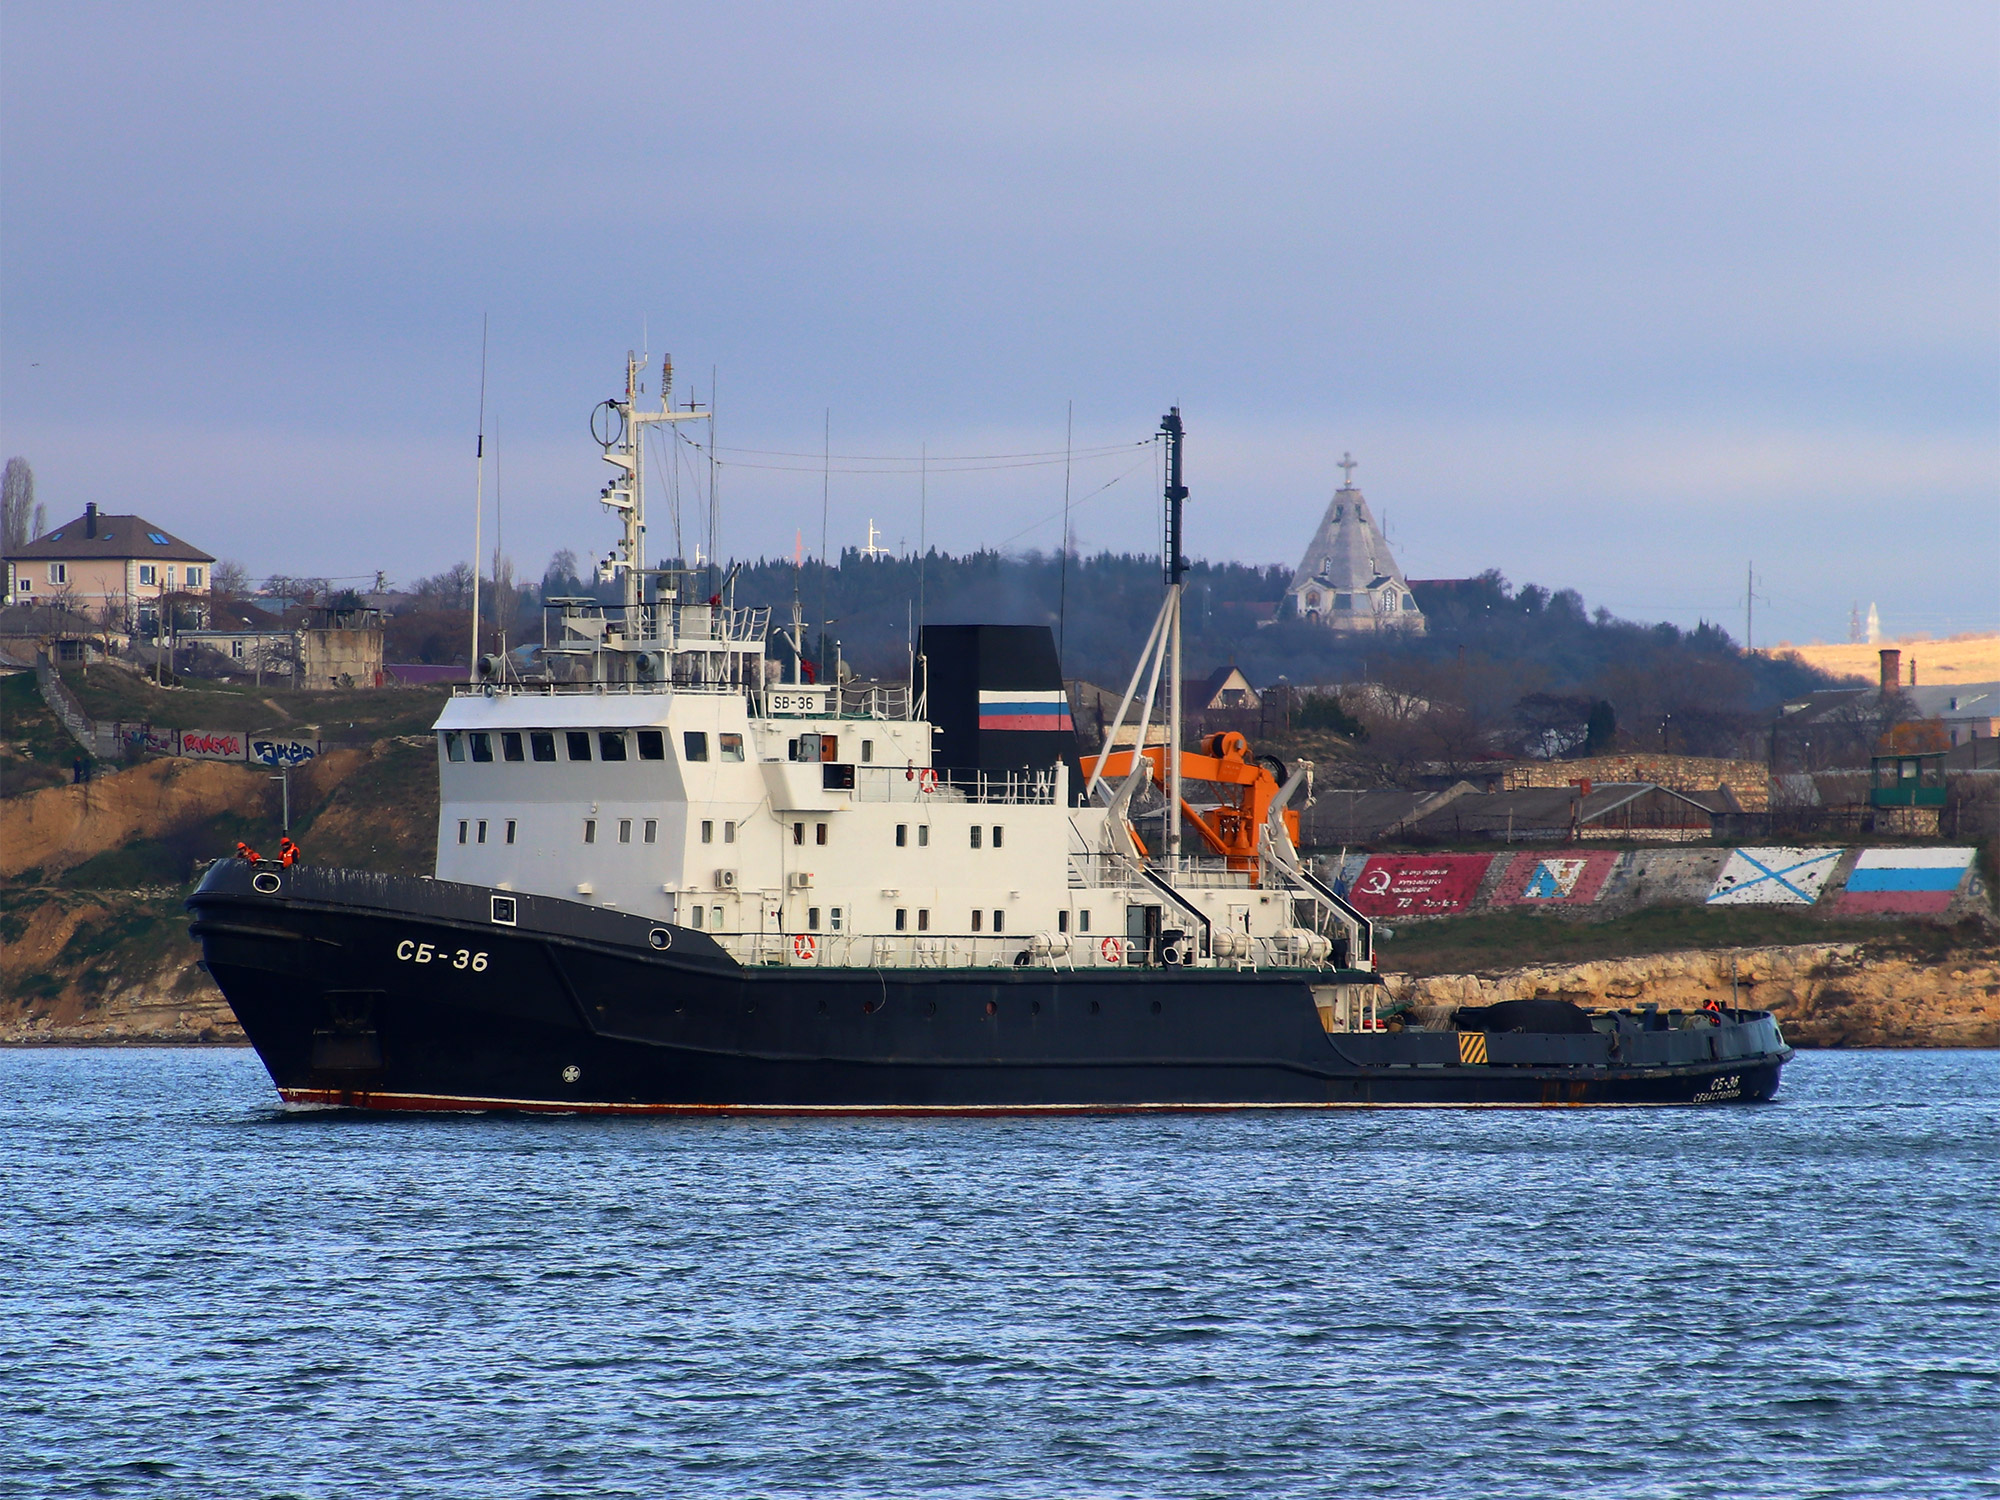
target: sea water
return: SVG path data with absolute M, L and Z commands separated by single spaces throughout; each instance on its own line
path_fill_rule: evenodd
M 18 1050 L 0 1054 L 0 1494 L 143 1496 L 1933 1496 L 2000 1493 L 2000 1053 L 1803 1054 L 1774 1105 L 1695 1110 L 1326 1112 L 1036 1119 L 636 1119 L 366 1116 L 281 1109 L 253 1054 L 232 1050 Z

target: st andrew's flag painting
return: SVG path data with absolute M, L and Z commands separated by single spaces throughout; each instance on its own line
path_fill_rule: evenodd
M 1970 848 L 1897 849 L 1864 850 L 1847 879 L 1838 909 L 1844 912 L 1866 912 L 1928 914 L 1946 911 L 1976 853 Z
M 1062 690 L 983 690 L 979 691 L 979 728 L 983 731 L 1068 731 L 1073 726 L 1066 695 Z

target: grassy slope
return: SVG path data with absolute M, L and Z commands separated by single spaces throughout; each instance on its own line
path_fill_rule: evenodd
M 1989 944 L 1991 931 L 1974 923 L 1950 927 L 1914 922 L 1891 925 L 1878 920 L 1826 920 L 1806 910 L 1748 907 L 1664 906 L 1642 909 L 1607 921 L 1585 921 L 1532 912 L 1477 915 L 1398 925 L 1391 940 L 1379 946 L 1378 959 L 1384 970 L 1416 974 L 1460 973 L 1626 957 L 1684 949 L 1726 949 L 1773 945 L 1861 942 L 1910 954 L 1942 956 L 1963 947 Z
M 34 673 L 22 672 L 0 677 L 0 795 L 12 796 L 71 781 L 74 762 L 81 750 L 42 700 Z
M 177 688 L 163 689 L 118 668 L 100 666 L 87 674 L 71 667 L 62 678 L 94 719 L 149 722 L 162 727 L 257 730 L 316 725 L 324 738 L 367 740 L 427 731 L 450 692 L 435 688 L 397 688 L 302 692 L 187 679 Z

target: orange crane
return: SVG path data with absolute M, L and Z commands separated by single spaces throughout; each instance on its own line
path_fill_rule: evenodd
M 1191 825 L 1214 854 L 1225 859 L 1230 870 L 1257 871 L 1259 838 L 1281 783 L 1262 762 L 1276 757 L 1250 758 L 1248 741 L 1242 734 L 1231 731 L 1208 735 L 1202 743 L 1203 754 L 1181 751 L 1179 766 L 1182 778 L 1212 782 L 1224 788 L 1225 801 L 1205 817 L 1182 799 L 1182 818 Z M 1103 756 L 1102 779 L 1115 781 L 1131 774 L 1135 764 L 1135 751 L 1122 749 Z M 1162 745 L 1139 752 L 1151 765 L 1151 783 L 1164 791 L 1168 784 L 1167 747 Z M 1299 837 L 1298 811 L 1288 807 L 1282 812 L 1287 831 L 1295 847 Z M 1098 757 L 1085 756 L 1080 763 L 1086 778 L 1097 772 Z

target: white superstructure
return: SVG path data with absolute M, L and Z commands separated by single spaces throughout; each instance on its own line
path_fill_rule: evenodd
M 1145 764 L 1118 785 L 1100 782 L 1089 805 L 1073 805 L 1070 773 L 1060 761 L 997 775 L 947 771 L 934 765 L 933 732 L 910 685 L 783 683 L 765 657 L 769 612 L 682 599 L 682 575 L 642 568 L 645 495 L 639 448 L 645 422 L 675 416 L 664 382 L 660 413 L 637 412 L 636 365 L 628 364 L 628 393 L 604 456 L 620 470 L 604 501 L 622 514 L 626 538 L 604 569 L 625 581 L 624 605 L 553 600 L 542 680 L 505 680 L 503 663 L 484 664 L 495 679 L 460 689 L 435 723 L 442 795 L 435 874 L 442 879 L 599 905 L 706 932 L 744 962 L 857 966 L 1176 963 L 1190 966 L 1325 963 L 1349 919 L 1300 866 L 1276 809 L 1256 869 L 1230 869 L 1226 860 L 1148 857 L 1130 827 L 1131 804 L 1148 777 Z

